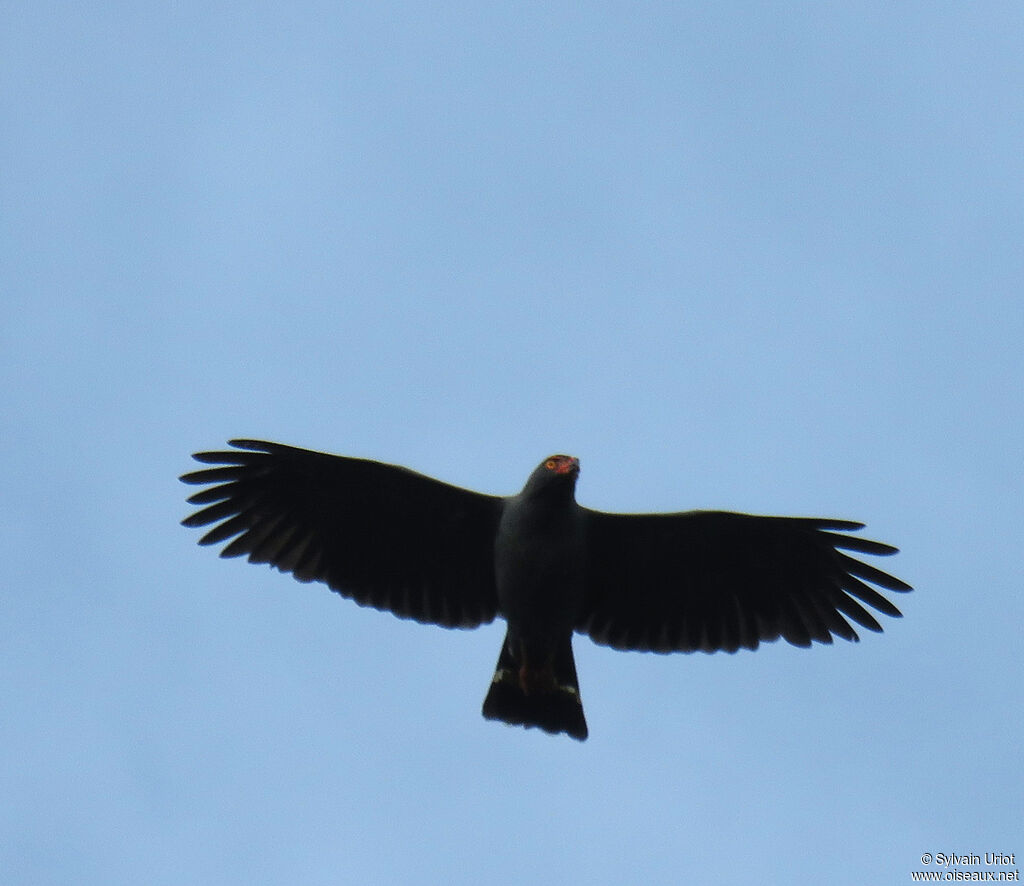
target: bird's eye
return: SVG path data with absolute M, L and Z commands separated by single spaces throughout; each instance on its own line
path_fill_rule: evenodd
M 545 463 L 545 467 L 549 470 L 555 470 L 557 463 L 555 459 L 548 459 Z

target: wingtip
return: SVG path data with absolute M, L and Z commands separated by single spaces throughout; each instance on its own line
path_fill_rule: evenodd
M 794 518 L 798 520 L 810 520 L 814 522 L 818 529 L 827 530 L 835 530 L 858 531 L 867 527 L 865 522 L 828 518 L 815 518 Z
M 203 464 L 210 464 L 229 463 L 227 460 L 234 454 L 223 451 L 204 451 L 192 453 L 192 458 Z M 189 474 L 184 475 L 189 477 Z
M 271 443 L 267 441 L 263 441 L 250 438 L 235 438 L 227 440 L 229 445 L 239 449 L 254 451 L 269 452 L 273 451 L 276 444 Z

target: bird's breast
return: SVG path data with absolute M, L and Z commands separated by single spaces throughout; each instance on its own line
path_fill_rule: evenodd
M 510 625 L 525 633 L 571 631 L 582 599 L 584 540 L 581 522 L 573 510 L 564 508 L 555 510 L 517 502 L 503 513 L 495 546 L 495 569 L 499 606 Z

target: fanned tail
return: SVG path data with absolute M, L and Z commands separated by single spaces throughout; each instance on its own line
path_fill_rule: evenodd
M 571 635 L 546 655 L 537 655 L 535 650 L 528 654 L 524 647 L 514 653 L 507 635 L 502 646 L 494 676 L 483 706 L 483 717 L 525 727 L 538 727 L 550 733 L 565 733 L 580 741 L 587 739 L 588 732 L 581 700 L 572 649 Z

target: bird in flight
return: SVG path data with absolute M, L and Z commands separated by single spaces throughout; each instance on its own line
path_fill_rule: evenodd
M 205 486 L 187 500 L 201 508 L 181 522 L 188 527 L 214 526 L 198 540 L 203 546 L 227 542 L 220 555 L 268 564 L 302 582 L 321 581 L 344 597 L 398 616 L 450 628 L 473 628 L 502 616 L 508 626 L 482 712 L 486 718 L 586 739 L 588 733 L 571 646 L 574 631 L 615 649 L 659 652 L 734 651 L 781 638 L 797 646 L 859 639 L 850 622 L 876 632 L 883 629 L 867 607 L 896 618 L 902 613 L 871 584 L 890 592 L 909 592 L 911 586 L 847 554 L 891 555 L 897 548 L 844 533 L 864 528 L 862 523 L 832 519 L 763 516 L 717 511 L 641 514 L 606 513 L 582 507 L 574 500 L 580 461 L 568 455 L 554 455 L 541 462 L 518 494 L 503 497 L 467 490 L 398 466 L 255 440 L 230 440 L 233 450 L 195 453 L 194 458 L 209 467 L 182 475 L 184 483 Z

